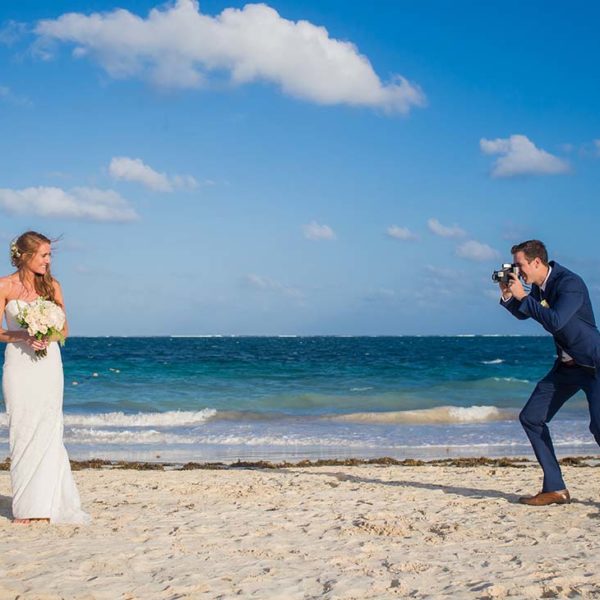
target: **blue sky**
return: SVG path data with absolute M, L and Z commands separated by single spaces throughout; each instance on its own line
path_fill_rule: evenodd
M 277 1 L 258 5 L 221 1 L 153 3 L 145 0 L 32 2 L 25 0 L 0 6 L 0 243 L 5 245 L 4 271 L 9 273 L 8 244 L 16 234 L 31 228 L 62 240 L 55 247 L 53 272 L 63 285 L 73 335 L 226 334 L 390 334 L 540 333 L 535 323 L 522 324 L 500 309 L 490 272 L 508 258 L 511 244 L 533 237 L 546 241 L 552 257 L 585 277 L 597 309 L 600 296 L 600 265 L 596 243 L 599 218 L 600 163 L 599 6 L 590 2 L 539 2 Z

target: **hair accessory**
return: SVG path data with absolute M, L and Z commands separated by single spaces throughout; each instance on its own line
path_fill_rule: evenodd
M 21 257 L 21 253 L 18 248 L 16 241 L 13 241 L 10 246 L 11 257 L 14 261 L 15 260 Z

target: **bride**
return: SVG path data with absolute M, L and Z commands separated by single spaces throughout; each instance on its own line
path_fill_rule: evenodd
M 17 269 L 15 273 L 0 278 L 0 341 L 7 343 L 3 371 L 2 390 L 9 422 L 10 470 L 13 497 L 12 510 L 15 523 L 29 523 L 33 521 L 42 521 L 54 523 L 87 523 L 90 517 L 81 510 L 79 495 L 73 479 L 66 450 L 63 443 L 63 371 L 59 344 L 54 340 L 38 340 L 28 334 L 27 330 L 20 327 L 16 319 L 20 309 L 41 296 L 56 303 L 65 310 L 60 284 L 50 274 L 51 250 L 51 239 L 30 230 L 18 237 L 11 245 L 11 263 Z M 36 351 L 46 349 L 46 357 L 36 357 Z M 6 322 L 6 329 L 1 329 L 3 315 Z M 66 321 L 63 334 L 68 335 Z

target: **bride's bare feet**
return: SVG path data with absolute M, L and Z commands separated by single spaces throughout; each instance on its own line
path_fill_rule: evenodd
M 16 524 L 30 524 L 36 522 L 40 522 L 49 523 L 51 519 L 47 518 L 32 518 L 28 519 L 13 519 L 13 523 Z

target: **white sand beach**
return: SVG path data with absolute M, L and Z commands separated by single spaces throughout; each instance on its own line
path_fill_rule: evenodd
M 596 466 L 568 467 L 564 470 L 574 500 L 571 505 L 536 508 L 516 504 L 517 495 L 539 491 L 540 469 L 532 462 L 523 468 L 479 466 L 473 467 L 330 466 L 273 470 L 202 470 L 184 471 L 84 470 L 74 473 L 86 508 L 94 519 L 88 527 L 11 524 L 9 472 L 0 472 L 0 599 L 146 599 L 211 598 L 344 599 L 424 597 L 531 598 L 600 597 L 600 471 Z

